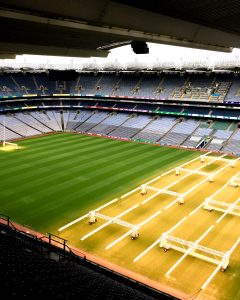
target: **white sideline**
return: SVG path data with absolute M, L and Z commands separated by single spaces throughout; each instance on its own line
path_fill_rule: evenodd
M 140 228 L 149 222 L 156 217 L 162 213 L 162 210 L 161 210 L 157 212 L 140 223 L 138 225 Z
M 86 214 L 82 216 L 77 219 L 76 219 L 69 223 L 63 226 L 58 229 L 58 232 L 60 232 L 65 229 L 80 221 L 88 216 L 88 214 Z
M 186 216 L 177 223 L 169 230 L 165 233 L 169 234 L 173 231 L 185 221 L 188 217 L 189 216 Z
M 220 266 L 219 264 L 214 271 L 205 282 L 202 286 L 201 288 L 202 290 L 206 288 L 206 287 L 215 276 L 217 274 L 221 267 Z
M 108 245 L 107 245 L 105 249 L 108 250 L 109 249 L 122 240 L 126 237 L 130 235 L 131 234 L 131 230 L 130 230 L 123 235 L 118 238 L 114 241 Z
M 199 210 L 204 204 L 204 202 L 202 203 L 195 209 L 190 213 L 189 214 L 188 216 L 191 216 Z
M 95 210 L 96 212 L 97 210 L 97 212 L 106 207 L 112 204 L 112 203 L 116 203 L 114 202 L 118 201 L 118 198 L 116 198 L 114 199 L 109 202 L 108 202 Z
M 164 209 L 165 210 L 169 209 L 169 208 L 179 201 L 178 198 L 176 199 L 166 206 Z
M 141 258 L 148 252 L 157 245 L 160 241 L 160 239 L 157 240 L 147 248 L 132 261 L 135 262 L 136 262 Z
M 229 251 L 229 252 L 231 255 L 240 242 L 240 238 L 239 238 L 232 247 Z
M 126 197 L 139 189 L 139 187 L 135 188 L 135 189 L 130 191 L 130 192 L 127 193 L 122 196 L 121 195 L 121 199 L 122 199 Z

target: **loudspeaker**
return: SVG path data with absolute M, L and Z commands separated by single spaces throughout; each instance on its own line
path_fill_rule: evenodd
M 142 41 L 132 41 L 131 44 L 132 49 L 134 53 L 139 54 L 147 54 L 149 53 L 149 49 L 147 43 Z
M 65 71 L 57 70 L 49 70 L 49 80 L 52 81 L 75 81 L 77 76 L 77 73 L 73 70 L 63 70 Z

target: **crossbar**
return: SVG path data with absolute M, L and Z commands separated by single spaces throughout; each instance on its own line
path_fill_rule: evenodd
M 3 147 L 7 146 L 5 145 L 10 145 L 14 146 L 18 149 L 19 148 L 18 144 L 5 141 L 3 143 Z

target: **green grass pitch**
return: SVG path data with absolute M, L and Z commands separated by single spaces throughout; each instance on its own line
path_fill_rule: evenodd
M 174 148 L 162 147 L 77 134 L 56 134 L 24 140 L 17 142 L 21 149 L 10 152 L 0 150 L 0 213 L 10 216 L 12 220 L 43 233 L 49 232 L 57 234 L 57 229 L 115 198 L 120 196 L 164 172 L 193 159 L 202 153 Z M 159 226 L 156 222 L 155 227 L 150 224 L 143 228 L 140 239 L 133 242 L 125 240 L 116 247 L 107 252 L 103 250 L 105 246 L 125 231 L 115 224 L 81 243 L 80 237 L 89 230 L 86 220 L 80 224 L 76 224 L 62 233 L 73 245 L 154 280 L 161 282 L 190 294 L 195 291 L 212 266 L 206 266 L 206 262 L 190 257 L 175 272 L 176 277 L 182 280 L 165 279 L 164 274 L 182 254 L 175 251 L 170 252 L 167 256 L 156 247 L 149 255 L 136 264 L 132 264 L 132 259 L 159 237 Z M 208 289 L 196 296 L 196 300 L 209 299 L 220 300 L 238 299 L 240 279 L 239 264 L 239 253 L 237 252 L 233 257 L 225 276 L 217 275 Z M 200 191 L 200 196 L 197 191 L 192 194 L 192 199 L 185 204 L 181 209 L 177 206 L 172 208 L 171 213 L 163 214 L 164 222 L 159 225 L 166 230 L 183 218 L 187 212 L 191 212 L 210 192 L 220 188 L 226 178 L 220 178 L 211 185 L 207 185 Z M 230 248 L 239 230 L 239 220 L 232 216 L 226 216 L 220 231 L 212 231 L 206 245 L 218 249 L 220 245 Z M 192 240 L 197 239 L 221 214 L 214 212 L 210 215 L 204 211 L 200 210 L 195 218 L 195 224 L 191 220 L 181 227 L 183 231 L 179 230 L 176 235 L 186 237 Z M 150 216 L 168 203 L 169 197 L 161 196 L 161 201 L 157 198 L 153 200 L 147 205 L 139 209 L 137 215 L 134 211 L 121 219 L 128 221 L 134 220 L 138 222 Z M 122 202 L 105 209 L 106 213 L 115 215 L 134 204 L 135 198 L 139 201 L 139 194 L 128 203 Z M 176 191 L 185 191 L 202 179 L 197 174 L 192 176 L 175 186 Z M 216 162 L 203 168 L 203 172 L 214 172 L 225 164 L 221 162 Z M 222 197 L 230 201 L 237 195 L 238 191 L 229 188 Z M 230 178 L 231 174 L 239 169 L 239 165 L 234 169 L 226 169 L 225 176 Z M 215 237 L 220 234 L 227 237 L 224 242 Z M 99 219 L 97 227 L 104 222 Z M 231 232 L 231 228 L 236 228 L 236 233 Z M 188 283 L 189 277 L 195 279 Z M 191 168 L 199 166 L 197 162 Z M 159 184 L 165 183 L 163 178 Z M 154 270 L 147 266 L 155 266 Z M 165 182 L 171 180 L 171 175 Z
M 42 232 L 56 232 L 57 228 L 96 207 L 132 189 L 148 178 L 154 177 L 160 172 L 172 167 L 178 162 L 184 162 L 199 154 L 193 152 L 170 148 L 158 147 L 140 144 L 73 134 L 59 134 L 24 140 L 18 143 L 23 149 L 18 151 L 10 152 L 0 152 L 0 163 L 1 167 L 0 178 L 0 212 L 8 215 L 18 222 Z

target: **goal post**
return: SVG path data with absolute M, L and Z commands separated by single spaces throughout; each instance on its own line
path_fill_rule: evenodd
M 18 144 L 16 143 L 9 142 L 3 141 L 3 145 L 2 143 L 3 147 L 9 146 L 8 145 L 13 147 L 14 148 L 18 150 L 19 148 Z
M 14 149 L 17 149 L 18 151 L 19 147 L 17 143 L 14 143 L 6 141 L 6 125 L 5 116 L 4 114 L 3 127 L 3 135 L 2 146 L 5 147 L 9 146 Z

